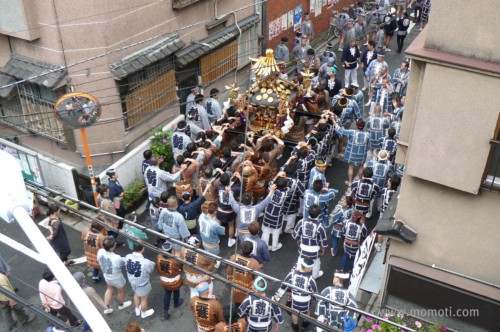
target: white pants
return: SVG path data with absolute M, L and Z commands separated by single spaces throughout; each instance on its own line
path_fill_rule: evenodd
M 279 238 L 281 230 L 282 229 L 273 229 L 266 226 L 262 226 L 262 234 L 261 238 L 269 247 L 269 240 L 271 233 L 272 235 L 272 246 L 269 248 L 273 249 L 276 248 L 279 242 Z
M 190 298 L 192 298 L 199 295 L 199 293 L 194 289 L 196 288 L 190 288 Z M 210 282 L 209 287 L 209 297 L 211 297 L 213 293 L 213 282 Z
M 289 215 L 284 215 L 284 219 L 286 220 L 286 224 L 285 229 L 289 229 L 293 230 L 294 228 L 297 214 L 287 214 Z
M 344 86 L 348 86 L 350 85 L 349 83 L 351 79 L 351 83 L 353 83 L 358 84 L 357 73 L 357 67 L 353 69 L 345 69 L 345 81 Z
M 317 278 L 319 274 L 321 265 L 320 258 L 318 258 L 313 260 L 312 275 L 313 278 Z M 298 262 L 298 266 L 301 266 L 303 258 L 299 257 Z

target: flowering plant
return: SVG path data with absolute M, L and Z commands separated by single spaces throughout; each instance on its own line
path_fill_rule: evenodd
M 163 131 L 160 126 L 155 132 L 151 132 L 151 150 L 156 157 L 159 158 L 160 163 L 159 167 L 164 170 L 170 171 L 174 162 L 170 138 L 172 134 L 173 130 Z
M 403 326 L 407 326 L 412 329 L 419 332 L 443 332 L 448 330 L 446 326 L 436 323 L 431 325 L 427 323 L 423 323 L 409 316 L 405 317 L 401 312 L 396 314 L 385 314 L 385 318 L 392 322 L 396 323 Z M 384 321 L 380 321 L 380 322 L 369 317 L 365 317 L 361 327 L 361 331 L 366 332 L 405 332 L 405 330 Z

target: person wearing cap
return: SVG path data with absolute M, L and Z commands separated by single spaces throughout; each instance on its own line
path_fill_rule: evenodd
M 135 315 L 144 319 L 154 314 L 154 309 L 148 309 L 148 296 L 152 289 L 152 286 L 150 280 L 150 274 L 154 271 L 156 264 L 143 256 L 144 250 L 144 245 L 135 242 L 133 246 L 133 252 L 125 257 L 125 265 L 128 279 L 134 292 Z
M 212 279 L 209 275 L 205 274 L 191 265 L 185 264 L 183 268 L 185 273 L 184 278 L 184 282 L 190 289 L 190 294 L 192 299 L 196 295 L 195 286 L 202 282 L 208 282 L 210 289 L 210 294 L 212 293 L 213 285 Z M 187 247 L 182 247 L 180 257 L 183 261 L 188 262 L 206 271 L 211 272 L 215 269 L 215 260 L 205 255 L 200 254 L 198 250 L 194 250 Z M 187 243 L 197 249 L 200 247 L 200 241 L 197 236 L 193 235 L 187 241 Z
M 190 92 L 186 99 L 185 104 L 185 113 L 191 109 L 195 104 L 195 98 L 200 92 L 200 90 L 198 86 L 195 86 L 190 89 Z
M 321 180 L 319 178 L 313 182 L 312 189 L 306 189 L 304 196 L 304 218 L 309 218 L 309 209 L 314 205 L 319 205 L 320 209 L 320 213 L 318 217 L 319 221 L 325 226 L 329 225 L 328 224 L 328 208 L 329 204 L 335 197 L 338 191 L 332 188 L 325 186 Z
M 248 332 L 270 332 L 274 327 L 274 331 L 278 331 L 280 326 L 284 321 L 280 307 L 275 304 L 271 303 L 265 299 L 266 296 L 267 282 L 264 278 L 259 276 L 254 280 L 252 287 L 257 294 L 251 294 L 246 297 L 238 308 L 237 312 L 239 317 L 244 318 L 248 321 Z
M 182 165 L 178 171 L 172 174 L 163 170 L 159 167 L 160 163 L 160 159 L 155 156 L 151 158 L 152 165 L 147 168 L 144 173 L 144 179 L 148 190 L 149 200 L 155 197 L 159 197 L 161 193 L 167 189 L 167 183 L 178 182 L 181 178 L 181 174 L 187 167 L 186 165 Z
M 357 305 L 354 297 L 348 290 L 350 275 L 342 271 L 338 271 L 334 273 L 333 282 L 333 286 L 326 287 L 321 293 L 322 296 L 329 299 L 333 299 L 339 304 L 335 304 L 322 299 L 319 300 L 317 305 L 315 314 L 318 316 L 318 321 L 319 321 L 338 329 L 342 331 L 344 330 L 344 317 L 348 316 L 354 319 L 356 312 L 347 309 L 343 306 L 357 307 Z M 316 332 L 326 332 L 324 329 L 318 328 Z
M 229 282 L 233 282 L 247 289 L 251 289 L 253 283 L 257 276 L 249 271 L 262 271 L 261 264 L 256 259 L 251 257 L 252 253 L 254 250 L 252 242 L 243 240 L 243 241 L 240 247 L 241 251 L 239 254 L 234 254 L 228 259 L 231 261 L 250 270 L 241 270 L 230 265 L 227 266 L 227 278 Z M 240 305 L 248 294 L 240 289 L 231 287 L 232 301 L 235 305 L 236 309 Z
M 384 133 L 389 129 L 390 123 L 388 119 L 382 116 L 381 112 L 382 112 L 380 105 L 376 105 L 374 109 L 373 114 L 366 119 L 366 128 L 370 135 L 369 148 L 366 161 L 370 162 L 373 158 L 374 151 L 379 148 L 380 138 L 384 137 Z
M 205 104 L 205 108 L 207 112 L 209 119 L 210 123 L 213 124 L 221 118 L 222 118 L 222 109 L 220 104 L 218 101 L 220 91 L 216 88 L 211 88 L 209 97 L 206 101 Z
M 198 197 L 194 200 L 192 200 L 192 193 L 188 192 L 183 192 L 177 210 L 180 213 L 184 216 L 186 224 L 191 235 L 196 234 L 197 232 L 197 219 L 200 214 L 202 204 L 205 202 L 205 198 L 203 195 Z
M 68 325 L 75 327 L 83 325 L 83 321 L 76 318 L 70 308 L 67 306 L 62 294 L 62 288 L 52 272 L 48 269 L 45 269 L 42 275 L 42 279 L 40 280 L 38 290 L 39 290 L 39 294 L 42 304 L 47 312 L 56 317 L 59 315 L 65 317 Z
M 385 52 L 390 52 L 391 50 L 389 49 L 390 43 L 395 31 L 397 30 L 398 26 L 396 13 L 396 9 L 392 6 L 389 13 L 385 16 L 384 21 L 384 30 L 385 34 L 384 47 Z
M 164 289 L 163 306 L 164 319 L 168 320 L 170 316 L 169 312 L 171 297 L 173 293 L 174 305 L 174 309 L 179 307 L 185 302 L 180 296 L 180 291 L 179 291 L 183 284 L 183 280 L 181 275 L 182 269 L 182 264 L 178 261 L 174 259 L 172 255 L 162 254 L 161 253 L 157 255 L 156 265 L 157 271 L 160 277 L 160 282 Z M 162 250 L 169 254 L 171 254 L 171 245 L 165 242 L 162 246 Z
M 97 256 L 103 275 L 108 287 L 105 294 L 104 299 L 107 309 L 110 309 L 110 306 L 114 290 L 117 289 L 118 296 L 119 310 L 122 310 L 130 306 L 133 302 L 129 301 L 124 301 L 125 296 L 124 289 L 126 282 L 121 269 L 125 266 L 125 259 L 113 252 L 116 248 L 116 240 L 111 236 L 106 236 L 103 241 L 103 248 L 99 249 Z
M 305 315 L 310 315 L 310 308 L 312 297 L 309 293 L 317 293 L 318 291 L 317 285 L 315 280 L 312 276 L 312 270 L 314 263 L 311 258 L 305 258 L 285 277 L 284 282 L 279 289 L 273 299 L 279 300 L 285 292 L 290 291 L 289 300 L 291 296 L 291 308 L 296 310 Z M 299 316 L 292 312 L 292 331 L 297 332 L 299 331 Z M 302 324 L 302 328 L 307 328 L 310 324 L 309 322 L 304 320 Z M 295 286 L 293 288 L 287 285 Z
M 376 45 L 375 41 L 371 40 L 370 40 L 367 47 L 363 52 L 360 60 L 361 62 L 361 66 L 363 70 L 364 81 L 364 85 L 362 91 L 365 91 L 369 85 L 371 81 L 370 75 L 368 70 L 370 63 L 377 59 L 377 54 Z
M 210 294 L 210 288 L 208 282 L 202 282 L 197 284 L 195 288 L 196 295 L 190 299 L 190 307 L 194 314 L 198 332 L 211 332 L 215 330 L 215 326 L 221 322 L 225 322 L 224 317 L 222 304 Z
M 352 123 L 355 119 L 362 118 L 363 114 L 362 109 L 359 108 L 357 102 L 353 99 L 354 91 L 352 87 L 347 87 L 340 91 L 342 92 L 332 98 L 332 101 L 335 106 L 333 107 L 336 108 L 337 107 L 342 110 L 340 117 L 340 125 L 345 129 L 350 129 Z M 346 140 L 341 140 L 341 145 L 343 146 Z M 343 149 L 339 148 L 339 152 Z
M 314 29 L 313 24 L 310 18 L 310 13 L 305 11 L 304 16 L 304 17 L 302 21 L 301 28 L 302 36 L 308 39 L 308 43 L 313 40 L 314 36 Z
M 294 60 L 296 61 L 297 65 L 297 72 L 299 72 L 304 68 L 307 55 L 307 50 L 312 48 L 311 47 L 308 42 L 308 38 L 303 36 L 302 35 L 300 42 L 300 44 L 294 47 L 292 52 L 293 54 Z
M 344 252 L 342 257 L 341 266 L 342 271 L 348 271 L 352 270 L 354 264 L 354 260 L 357 252 L 361 244 L 367 236 L 368 232 L 363 219 L 363 212 L 356 209 L 353 212 L 351 220 L 346 222 L 342 231 L 342 235 L 344 238 Z M 356 202 L 355 208 L 360 207 Z
M 365 222 L 366 217 L 371 218 L 371 212 L 372 202 L 380 193 L 380 188 L 373 180 L 373 168 L 368 167 L 363 170 L 363 176 L 358 180 L 353 182 L 351 186 L 352 191 L 352 195 L 355 201 L 354 208 L 362 213 L 362 222 Z
M 275 60 L 287 63 L 289 62 L 290 52 L 287 45 L 285 44 L 289 41 L 287 37 L 283 37 L 282 39 L 281 37 L 280 43 L 276 48 L 274 54 Z
M 309 205 L 308 216 L 299 221 L 296 226 L 292 235 L 292 236 L 297 242 L 299 246 L 299 262 L 305 258 L 309 258 L 313 260 L 312 276 L 316 279 L 321 277 L 323 273 L 321 266 L 320 256 L 324 255 L 325 249 L 328 245 L 327 234 L 320 217 L 321 210 L 320 206 L 316 204 Z
M 252 221 L 256 221 L 261 213 L 263 213 L 265 208 L 269 203 L 276 189 L 276 185 L 274 184 L 269 187 L 269 192 L 265 199 L 260 202 L 260 203 L 253 205 L 253 198 L 249 193 L 244 193 L 241 198 L 241 205 L 236 201 L 234 197 L 232 188 L 228 186 L 226 190 L 229 194 L 229 202 L 233 210 L 236 214 L 237 235 L 240 241 L 243 241 L 244 236 L 249 235 L 248 226 Z
M 170 196 L 167 201 L 167 208 L 162 209 L 160 213 L 158 224 L 160 228 L 162 228 L 163 233 L 168 237 L 165 241 L 169 242 L 172 247 L 172 252 L 175 256 L 179 257 L 180 253 L 181 245 L 172 241 L 168 241 L 171 239 L 175 239 L 178 241 L 186 241 L 190 235 L 190 233 L 184 219 L 183 215 L 177 211 L 178 203 L 178 199 L 174 196 Z
M 193 141 L 190 135 L 191 135 L 186 121 L 182 120 L 177 123 L 177 126 L 171 136 L 171 141 L 172 151 L 174 158 L 178 155 L 182 155 L 186 150 L 187 145 Z
M 332 238 L 332 242 L 331 255 L 335 257 L 339 252 L 339 241 L 341 238 L 342 230 L 346 222 L 351 219 L 353 210 L 354 199 L 350 196 L 346 196 L 333 210 L 329 217 L 329 223 L 327 227 L 333 226 L 331 230 Z
M 198 221 L 199 219 L 200 234 L 202 241 L 204 250 L 215 255 L 219 255 L 220 251 L 220 236 L 225 234 L 225 227 L 220 225 L 216 218 L 217 208 L 217 203 L 211 201 L 208 205 L 207 210 L 200 215 Z M 218 260 L 214 268 L 218 268 L 220 264 Z
M 336 129 L 335 129 L 338 134 L 347 136 L 347 144 L 343 160 L 349 164 L 348 171 L 348 180 L 346 181 L 346 185 L 350 186 L 352 182 L 354 174 L 354 167 L 359 166 L 358 174 L 362 174 L 364 164 L 369 144 L 369 133 L 364 130 L 365 126 L 365 121 L 361 118 L 356 119 L 356 129 L 351 129 L 347 130 L 343 128 L 337 123 L 335 125 Z
M 97 256 L 98 251 L 103 247 L 104 234 L 102 234 L 103 226 L 95 220 L 93 220 L 89 228 L 85 229 L 82 233 L 81 238 L 83 242 L 84 250 L 87 261 L 88 267 L 93 269 L 93 274 L 92 281 L 95 283 L 100 281 L 99 273 L 100 269 L 100 265 Z
M 2 313 L 3 320 L 7 325 L 6 327 L 8 331 L 15 329 L 17 327 L 23 327 L 28 324 L 36 318 L 34 315 L 27 314 L 22 306 L 18 306 L 15 300 L 10 298 L 6 295 L 0 292 L 0 309 Z M 16 292 L 9 280 L 9 277 L 5 273 L 8 271 L 4 270 L 0 270 L 0 287 L 5 291 L 9 292 L 13 294 Z M 0 262 L 4 260 L 0 257 Z
M 125 216 L 126 212 L 123 202 L 124 190 L 120 183 L 119 183 L 118 179 L 119 173 L 113 168 L 111 168 L 106 171 L 106 175 L 108 176 L 108 182 L 109 192 L 108 196 L 115 206 L 116 211 L 116 215 L 123 217 Z M 117 229 L 121 229 L 121 222 L 120 224 Z

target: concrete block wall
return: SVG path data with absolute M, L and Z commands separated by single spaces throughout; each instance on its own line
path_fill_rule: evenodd
M 140 144 L 118 161 L 108 167 L 109 168 L 113 168 L 119 173 L 119 181 L 124 189 L 138 179 L 142 179 L 142 171 L 141 167 L 143 159 L 143 151 L 149 149 L 151 145 L 150 137 L 148 139 Z M 166 125 L 163 128 L 164 131 L 169 130 L 180 121 L 184 119 L 184 115 L 179 115 Z M 108 178 L 106 175 L 106 171 L 104 171 L 97 176 L 100 179 L 101 183 L 108 183 Z
M 40 154 L 38 154 L 41 169 L 44 179 L 46 185 L 51 188 L 62 192 L 63 193 L 76 198 L 78 197 L 77 192 L 74 181 L 73 174 L 73 167 L 44 156 Z

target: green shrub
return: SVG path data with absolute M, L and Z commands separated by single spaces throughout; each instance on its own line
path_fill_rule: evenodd
M 160 168 L 164 170 L 170 171 L 174 163 L 172 150 L 171 143 L 171 137 L 173 130 L 163 131 L 161 127 L 155 131 L 151 133 L 151 148 L 150 148 L 153 153 L 153 155 L 160 159 Z
M 142 194 L 141 192 L 146 186 L 143 179 L 136 179 L 132 184 L 125 188 L 124 192 L 123 203 L 126 209 L 127 209 L 131 206 L 137 202 L 142 199 Z

